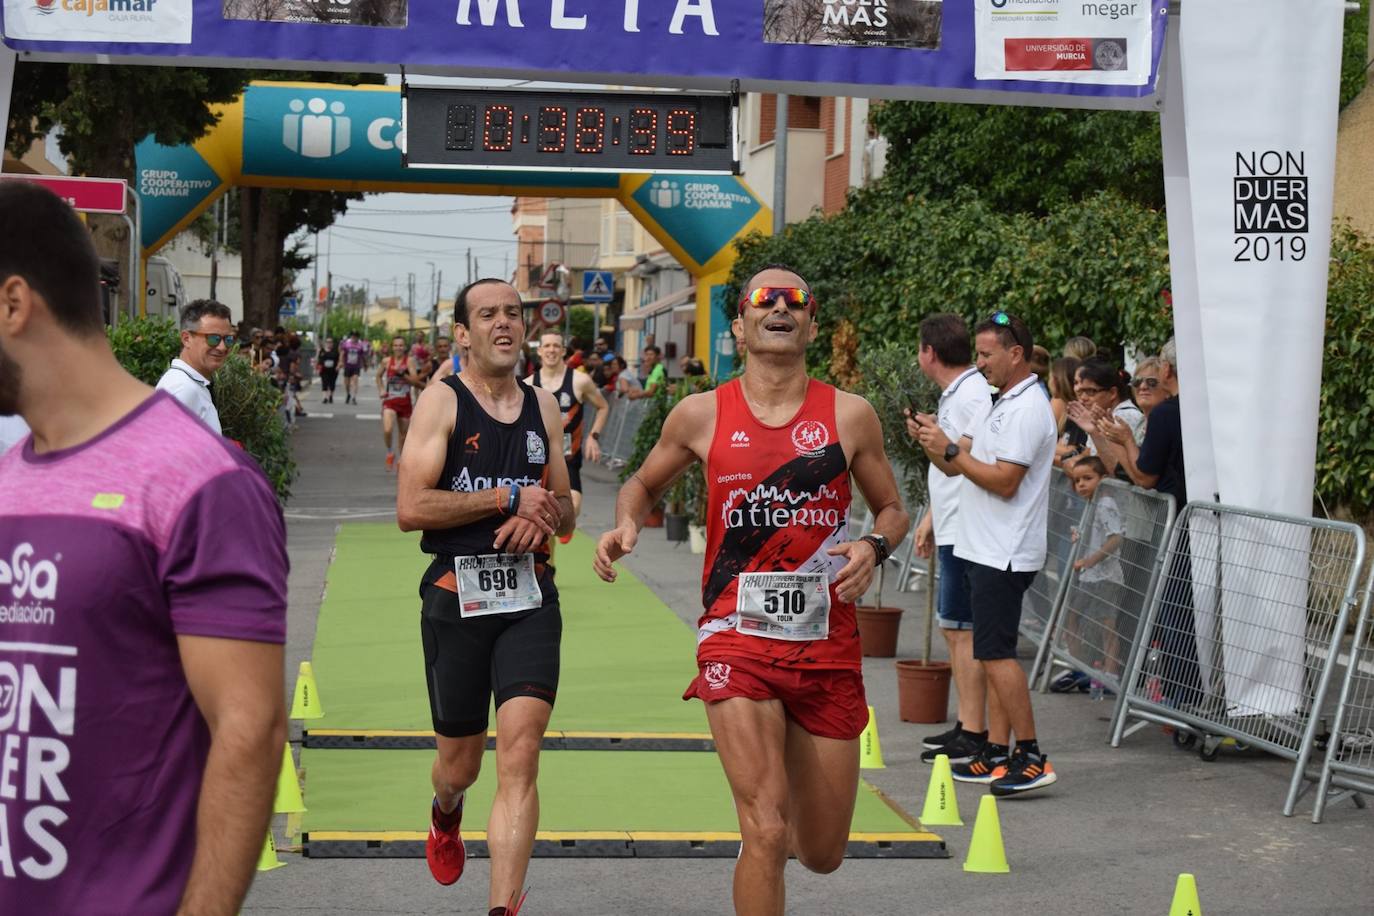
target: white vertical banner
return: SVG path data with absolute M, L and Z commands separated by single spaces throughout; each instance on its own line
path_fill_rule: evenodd
M 1181 15 L 1180 47 L 1202 355 L 1218 491 L 1223 503 L 1300 516 L 1311 515 L 1333 196 L 1338 99 L 1344 5 L 1342 0 L 1188 0 Z M 1288 555 L 1287 586 L 1279 586 L 1252 524 L 1222 530 L 1223 593 L 1221 651 L 1228 705 L 1233 714 L 1284 714 L 1292 711 L 1301 687 L 1307 580 L 1307 565 Z
M 16 53 L 0 41 L 0 160 L 3 160 L 3 154 L 7 137 L 7 129 L 16 63 Z

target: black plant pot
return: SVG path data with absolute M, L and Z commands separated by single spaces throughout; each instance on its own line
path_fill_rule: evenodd
M 665 514 L 665 529 L 667 540 L 671 542 L 684 542 L 688 540 L 689 534 L 688 528 L 689 516 L 682 514 L 670 514 Z

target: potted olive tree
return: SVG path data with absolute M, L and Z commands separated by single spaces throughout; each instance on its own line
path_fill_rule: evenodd
M 909 409 L 925 413 L 936 413 L 940 394 L 938 386 L 923 374 L 908 345 L 888 343 L 859 354 L 857 362 L 862 377 L 865 394 L 876 410 L 883 428 L 885 449 L 897 472 L 907 506 L 915 522 L 928 504 L 927 473 L 929 462 L 924 450 L 907 434 L 904 412 Z M 904 721 L 939 722 L 946 718 L 951 669 L 948 663 L 931 660 L 935 610 L 935 558 L 932 554 L 927 563 L 926 612 L 922 655 L 920 659 L 897 660 L 900 714 Z M 881 600 L 883 580 L 880 572 L 875 608 L 859 608 L 861 636 L 864 616 L 884 613 Z M 893 650 L 886 655 L 895 655 L 895 624 L 892 628 Z

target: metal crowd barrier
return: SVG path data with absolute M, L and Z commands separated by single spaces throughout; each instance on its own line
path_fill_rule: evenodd
M 1019 628 L 1021 635 L 1037 646 L 1037 658 L 1054 611 L 1062 599 L 1062 591 L 1069 582 L 1063 573 L 1071 568 L 1074 550 L 1073 531 L 1080 527 L 1087 505 L 1073 490 L 1072 483 L 1065 473 L 1055 467 L 1050 479 L 1046 562 L 1025 594 Z M 1032 679 L 1036 669 L 1032 669 Z
M 1175 741 L 1202 739 L 1204 755 L 1227 737 L 1295 762 L 1283 813 L 1290 816 L 1301 792 L 1322 703 L 1332 678 L 1341 639 L 1356 600 L 1357 581 L 1365 553 L 1364 532 L 1353 524 L 1279 515 L 1207 503 L 1189 503 L 1175 524 L 1143 627 L 1127 672 L 1113 721 L 1112 746 L 1119 746 L 1129 718 L 1175 727 Z
M 1348 655 L 1347 666 L 1337 703 L 1333 725 L 1322 762 L 1312 817 L 1313 823 L 1320 823 L 1327 805 L 1333 801 L 1350 795 L 1359 807 L 1366 806 L 1359 793 L 1374 794 L 1374 622 L 1370 619 L 1371 603 L 1374 598 L 1374 575 L 1365 590 L 1354 635 Z M 1333 786 L 1345 791 L 1332 794 Z
M 602 449 L 604 462 L 610 467 L 614 468 L 623 466 L 633 454 L 635 437 L 647 411 L 651 399 L 639 399 L 631 400 L 618 395 L 610 404 L 611 414 L 603 438 Z
M 1174 500 L 1168 495 L 1135 487 L 1118 480 L 1102 480 L 1077 529 L 1075 564 L 1101 552 L 1099 544 L 1115 543 L 1096 566 L 1077 572 L 1070 563 L 1069 573 L 1049 625 L 1050 638 L 1042 641 L 1033 671 L 1041 673 L 1040 691 L 1047 691 L 1051 678 L 1051 659 L 1078 671 L 1089 672 L 1106 687 L 1120 694 L 1122 673 L 1126 668 L 1137 642 L 1140 620 L 1149 605 L 1161 556 L 1166 549 L 1175 514 Z

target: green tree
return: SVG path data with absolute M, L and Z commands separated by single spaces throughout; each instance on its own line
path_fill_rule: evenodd
M 232 101 L 242 90 L 248 79 L 247 71 L 215 68 L 186 68 L 113 65 L 36 63 L 22 60 L 17 64 L 6 145 L 11 151 L 22 155 L 35 138 L 60 125 L 62 131 L 60 149 L 70 160 L 73 174 L 125 179 L 135 184 L 135 146 L 150 134 L 161 144 L 176 145 L 193 142 L 205 134 L 218 120 L 211 106 Z M 130 278 L 127 228 L 118 217 L 93 217 L 94 241 L 101 256 L 120 260 L 122 278 Z

